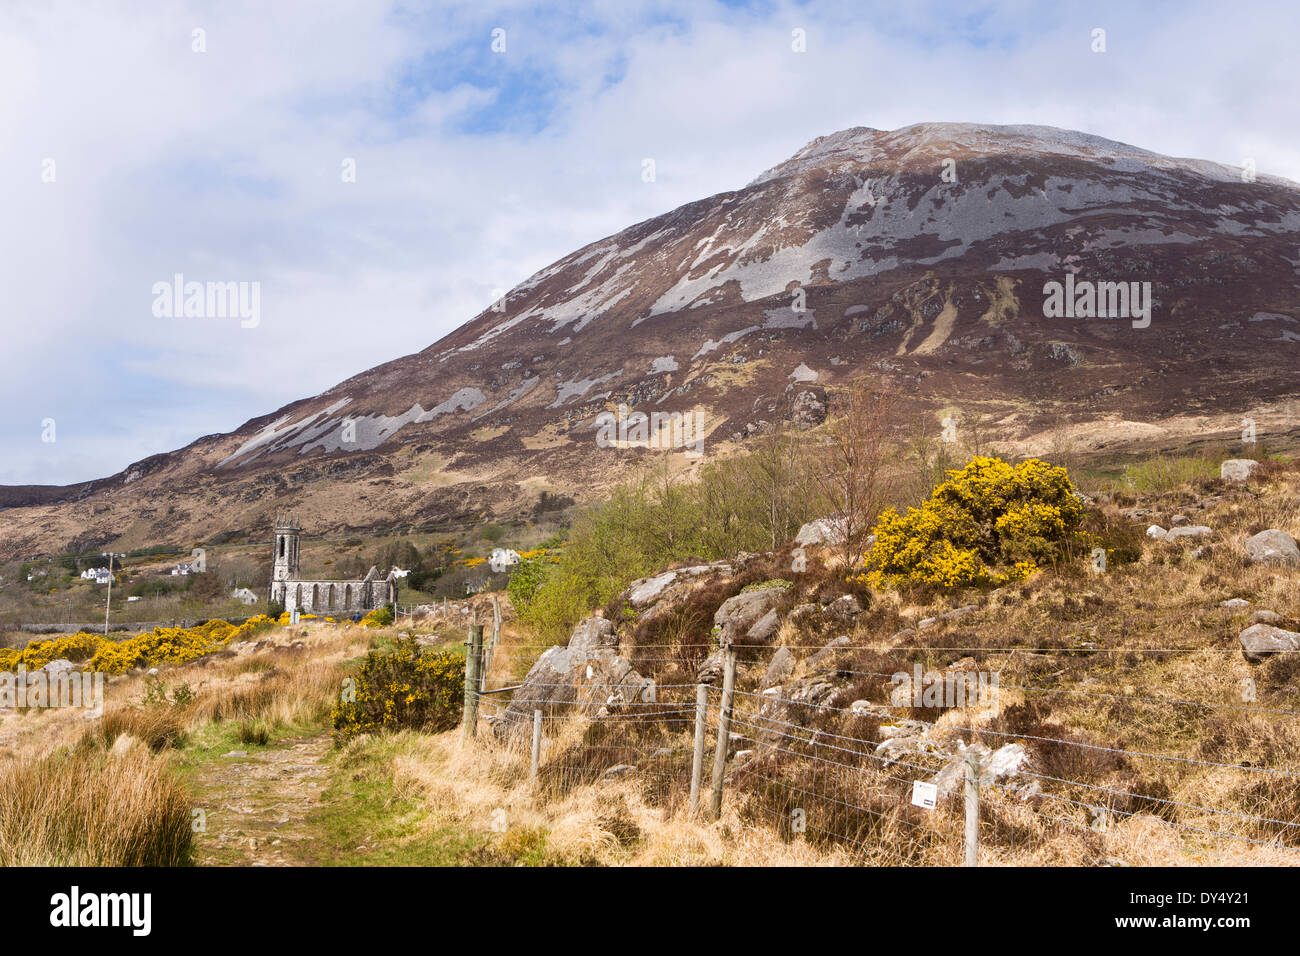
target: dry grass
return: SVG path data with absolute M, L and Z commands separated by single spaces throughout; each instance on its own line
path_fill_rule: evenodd
M 57 754 L 37 759 L 19 759 L 0 762 L 0 866 L 169 866 L 187 863 L 192 835 L 189 801 L 181 786 L 167 773 L 163 763 L 138 745 L 122 755 L 91 751 Z
M 974 738 L 993 748 L 1021 739 L 1043 793 L 987 789 L 981 807 L 981 861 L 993 865 L 1293 865 L 1300 861 L 1300 776 L 1300 717 L 1264 711 L 1300 711 L 1300 662 L 1288 655 L 1254 666 L 1242 659 L 1236 637 L 1256 608 L 1277 611 L 1292 628 L 1300 624 L 1298 572 L 1251 566 L 1241 556 L 1246 537 L 1270 526 L 1300 535 L 1300 478 L 1294 469 L 1273 467 L 1245 489 L 1202 476 L 1129 501 L 1157 512 L 1151 520 L 1168 527 L 1175 513 L 1215 529 L 1201 558 L 1191 554 L 1202 542 L 1155 543 L 1111 504 L 1092 516 L 1088 530 L 1103 540 L 1114 558 L 1105 575 L 1092 574 L 1081 559 L 995 592 L 870 594 L 867 612 L 846 620 L 815 609 L 843 590 L 844 569 L 816 561 L 781 603 L 783 613 L 804 602 L 815 610 L 785 617 L 777 639 L 796 656 L 796 678 L 813 676 L 807 660 L 834 636 L 850 640 L 819 666 L 840 687 L 827 703 L 837 709 L 860 699 L 887 705 L 893 672 L 964 665 L 999 673 L 1000 706 L 996 711 L 907 709 L 901 715 L 931 721 L 934 737 L 951 747 Z M 722 821 L 691 819 L 687 806 L 690 750 L 689 720 L 559 721 L 552 725 L 538 781 L 528 780 L 526 749 L 486 739 L 464 744 L 458 734 L 402 736 L 392 772 L 399 788 L 428 807 L 430 826 L 455 826 L 489 834 L 504 853 L 526 850 L 530 861 L 616 865 L 665 864 L 738 865 L 800 864 L 953 865 L 961 860 L 961 797 L 948 797 L 932 812 L 910 807 L 910 780 L 927 775 L 875 759 L 880 722 L 808 706 L 784 713 L 799 741 L 740 726 L 755 754 L 732 761 Z M 623 652 L 662 683 L 690 680 L 716 606 L 747 583 L 784 575 L 788 554 L 759 559 L 729 582 L 702 580 L 676 612 L 644 616 L 628 627 Z M 743 648 L 738 690 L 756 694 L 772 648 Z M 981 610 L 948 624 L 915 631 L 918 620 L 969 602 Z M 1249 679 L 1258 691 L 1255 713 L 1243 705 L 1242 688 Z M 516 631 L 505 644 L 522 657 L 530 636 Z M 1217 607 L 1230 596 L 1253 602 L 1245 612 Z M 755 723 L 757 702 L 741 702 L 741 718 Z
M 102 718 L 94 722 L 82 737 L 82 745 L 110 749 L 121 736 L 128 736 L 143 743 L 150 751 L 157 752 L 180 745 L 184 741 L 186 723 L 182 714 L 175 709 L 157 706 L 153 707 L 119 706 L 111 709 L 106 709 Z
M 688 807 L 680 803 L 670 807 L 647 795 L 646 778 L 636 775 L 593 783 L 575 782 L 570 786 L 536 786 L 528 780 L 528 755 L 524 750 L 482 739 L 465 743 L 457 730 L 432 737 L 404 733 L 402 752 L 394 761 L 394 780 L 405 795 L 419 798 L 430 812 L 429 826 L 453 825 L 484 834 L 505 827 L 494 839 L 507 847 L 522 834 L 533 834 L 544 843 L 547 862 L 600 865 L 846 865 L 851 859 L 845 852 L 822 852 L 801 840 L 786 842 L 771 828 L 747 823 L 730 805 L 717 823 L 690 819 Z M 567 742 L 561 737 L 552 747 L 563 754 Z
M 1044 795 L 987 790 L 981 809 L 982 862 L 993 865 L 1104 865 L 1293 864 L 1299 862 L 1300 784 L 1300 717 L 1266 711 L 1300 711 L 1300 654 L 1251 665 L 1241 657 L 1236 637 L 1256 609 L 1271 609 L 1300 630 L 1300 572 L 1251 566 L 1241 556 L 1245 538 L 1269 526 L 1300 536 L 1300 473 L 1276 465 L 1244 489 L 1201 477 L 1125 503 L 1149 508 L 1165 528 L 1178 512 L 1215 530 L 1203 558 L 1191 554 L 1203 542 L 1155 543 L 1111 503 L 1092 517 L 1090 527 L 1117 555 L 1105 575 L 1090 574 L 1083 559 L 994 592 L 865 594 L 866 613 L 841 619 L 818 608 L 844 586 L 844 569 L 815 560 L 780 605 L 783 613 L 804 602 L 815 609 L 785 618 L 777 637 L 796 657 L 795 679 L 812 676 L 808 659 L 833 637 L 850 639 L 821 666 L 839 687 L 829 704 L 845 709 L 856 699 L 887 704 L 892 672 L 966 664 L 999 673 L 1001 707 L 995 712 L 929 709 L 901 714 L 934 722 L 933 736 L 951 746 L 974 737 L 991 747 L 1022 739 Z M 427 809 L 426 825 L 489 834 L 502 859 L 604 865 L 954 865 L 961 857 L 961 798 L 951 796 L 931 812 L 909 806 L 910 779 L 924 775 L 873 759 L 880 723 L 810 706 L 786 714 L 805 743 L 783 740 L 781 751 L 733 761 L 720 822 L 692 819 L 687 804 L 691 742 L 690 719 L 550 723 L 540 778 L 529 780 L 527 747 L 482 737 L 466 744 L 458 733 L 395 735 L 391 770 L 398 792 Z M 364 652 L 374 633 L 343 627 L 277 632 L 281 645 L 300 638 L 304 645 L 208 659 L 165 671 L 166 680 L 192 684 L 194 703 L 155 714 L 134 705 L 144 690 L 140 677 L 111 682 L 105 719 L 89 733 L 81 717 L 32 714 L 0 721 L 0 744 L 21 755 L 5 769 L 64 765 L 66 779 L 133 762 L 162 774 L 167 750 L 184 732 L 214 721 L 234 721 L 255 740 L 281 726 L 323 721 L 345 673 L 344 662 Z M 788 575 L 788 553 L 757 559 L 731 582 L 701 581 L 678 614 L 640 620 L 629 628 L 623 652 L 662 683 L 690 682 L 717 605 L 748 583 Z M 496 683 L 518 677 L 535 656 L 535 637 L 509 624 L 491 674 Z M 772 648 L 744 648 L 738 689 L 756 694 Z M 5 859 L 50 860 L 69 853 L 65 829 L 40 838 L 49 848 L 23 858 L 5 844 Z M 981 610 L 957 621 L 895 635 L 940 611 L 972 602 Z M 148 743 L 121 758 L 104 752 L 125 734 Z M 95 746 L 56 759 L 47 750 L 84 737 Z M 1254 712 L 1241 705 L 1247 679 L 1258 692 Z M 1243 612 L 1217 607 L 1231 596 L 1252 601 Z M 16 788 L 8 800 L 35 800 L 34 791 Z M 755 720 L 752 697 L 740 705 L 745 720 Z M 809 826 L 796 833 L 794 810 L 802 810 Z
M 214 721 L 238 721 L 240 738 L 265 744 L 278 728 L 323 724 L 339 694 L 346 659 L 361 654 L 374 635 L 359 628 L 318 628 L 276 632 L 272 646 L 247 656 L 224 651 L 182 666 L 164 668 L 159 679 L 172 689 L 187 684 L 195 696 L 190 703 L 144 702 L 148 688 L 143 674 L 108 681 L 103 717 L 88 722 L 84 711 L 69 709 L 36 711 L 0 717 L 0 807 L 0 865 L 179 865 L 188 861 L 191 836 L 189 798 L 169 767 L 168 752 L 184 744 L 187 735 Z
M 319 723 L 327 718 L 331 707 L 337 699 L 346 672 L 336 661 L 308 660 L 297 666 L 260 672 L 245 672 L 202 691 L 192 709 L 191 721 L 266 721 L 274 726 Z
M 1191 482 L 1159 481 L 1159 493 L 1123 500 L 1157 512 L 1150 520 L 1169 528 L 1176 513 L 1215 529 L 1204 552 L 1192 555 L 1202 541 L 1154 542 L 1113 504 L 1092 513 L 1087 530 L 1104 542 L 1112 562 L 1104 576 L 1089 572 L 1086 557 L 995 592 L 870 594 L 866 614 L 834 621 L 816 611 L 785 618 L 777 639 L 796 654 L 796 678 L 810 676 L 807 659 L 834 636 L 850 638 L 821 668 L 842 686 L 828 703 L 842 709 L 858 698 L 887 705 L 891 673 L 959 664 L 998 672 L 1001 686 L 999 711 L 906 709 L 902 715 L 934 722 L 933 736 L 950 746 L 974 738 L 993 748 L 1022 739 L 1044 794 L 987 791 L 981 808 L 982 860 L 996 864 L 1108 865 L 1297 864 L 1300 851 L 1300 718 L 1284 712 L 1300 712 L 1300 660 L 1289 654 L 1255 666 L 1243 660 L 1236 637 L 1256 608 L 1277 611 L 1291 628 L 1300 626 L 1297 572 L 1250 565 L 1242 556 L 1246 537 L 1272 526 L 1300 536 L 1300 478 L 1293 467 L 1270 466 L 1245 489 L 1196 472 Z M 614 863 L 819 861 L 946 865 L 960 862 L 961 806 L 955 797 L 928 813 L 909 806 L 910 778 L 925 776 L 896 767 L 884 772 L 874 754 L 880 726 L 833 711 L 797 707 L 783 717 L 796 723 L 801 742 L 741 729 L 781 749 L 733 763 L 723 824 L 687 820 L 685 802 L 690 728 L 644 721 L 568 722 L 552 742 L 537 783 L 525 780 L 526 756 L 486 741 L 467 748 L 450 738 L 414 746 L 399 762 L 402 779 L 412 781 L 439 819 L 481 828 L 496 807 L 563 861 Z M 788 557 L 777 553 L 727 581 L 703 581 L 671 612 L 644 615 L 629 627 L 623 649 L 640 669 L 665 683 L 691 677 L 716 606 L 747 583 L 775 576 Z M 824 603 L 843 587 L 843 570 L 815 562 L 780 606 Z M 756 694 L 771 648 L 741 648 L 740 690 Z M 920 619 L 971 602 L 982 610 L 951 624 L 911 631 Z M 1244 612 L 1217 607 L 1230 596 L 1253 602 Z M 1254 714 L 1242 701 L 1247 681 L 1258 691 Z M 605 772 L 621 763 L 638 768 L 611 779 Z M 792 824 L 797 809 L 809 825 L 800 836 Z

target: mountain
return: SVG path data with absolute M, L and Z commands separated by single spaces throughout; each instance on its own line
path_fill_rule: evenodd
M 291 507 L 316 534 L 408 527 L 529 511 L 542 491 L 587 496 L 654 451 L 599 443 L 602 412 L 624 405 L 647 414 L 700 411 L 706 455 L 726 450 L 781 420 L 813 425 L 825 415 L 828 388 L 868 371 L 889 377 L 909 414 L 985 421 L 999 436 L 1027 447 L 1065 438 L 1095 445 L 1127 438 L 1234 427 L 1243 415 L 1278 421 L 1294 383 L 1300 344 L 1300 185 L 1206 161 L 1172 158 L 1082 133 L 1046 127 L 926 123 L 888 132 L 858 127 L 819 138 L 741 189 L 701 199 L 584 247 L 530 277 L 497 304 L 423 351 L 383 364 L 223 435 L 141 461 L 112 477 L 73 486 L 0 488 L 1 556 L 10 558 L 91 546 L 212 542 L 265 533 L 274 510 Z M 1149 316 L 1102 318 L 1057 309 L 1045 287 L 1053 281 L 1086 311 L 1086 290 L 1098 283 L 1124 283 L 1136 306 L 1149 294 Z M 700 459 L 677 452 L 679 467 L 695 467 Z

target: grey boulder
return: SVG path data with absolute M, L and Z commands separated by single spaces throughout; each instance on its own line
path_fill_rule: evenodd
M 1190 537 L 1193 538 L 1206 536 L 1212 533 L 1212 529 L 1207 526 L 1199 525 L 1185 525 L 1183 526 L 1175 527 L 1168 531 L 1165 536 L 1167 540 L 1178 538 Z
M 772 658 L 759 688 L 765 690 L 769 688 L 783 684 L 794 671 L 794 659 L 788 648 L 783 646 L 777 649 Z
M 796 546 L 803 547 L 815 545 L 837 545 L 843 543 L 845 535 L 844 524 L 843 520 L 835 517 L 827 517 L 813 520 L 801 526 L 796 536 L 795 541 Z
M 1271 655 L 1291 651 L 1300 650 L 1300 633 L 1286 630 L 1264 623 L 1257 623 L 1241 632 L 1239 638 L 1245 658 L 1252 663 L 1256 663 Z
M 926 629 L 941 623 L 960 619 L 978 610 L 978 605 L 966 605 L 940 614 L 933 617 L 923 619 L 917 624 L 918 629 Z
M 1245 551 L 1248 559 L 1253 563 L 1278 564 L 1288 566 L 1300 566 L 1300 550 L 1295 539 L 1289 534 L 1278 529 L 1268 529 L 1253 536 L 1245 541 Z
M 714 616 L 714 624 L 719 628 L 718 637 L 719 643 L 723 645 L 736 641 L 740 635 L 747 634 L 786 592 L 786 587 L 774 586 L 745 591 L 724 601 Z

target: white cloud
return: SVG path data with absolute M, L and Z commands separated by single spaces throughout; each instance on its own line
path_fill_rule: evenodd
M 1252 157 L 1260 170 L 1300 179 L 1291 43 L 1300 13 L 1282 3 L 1226 10 L 1213 2 L 1133 13 L 1123 4 L 1093 4 L 1086 14 L 1023 1 L 992 4 L 976 18 L 953 15 L 950 4 L 771 4 L 755 12 L 689 2 L 636 5 L 610 1 L 568 12 L 534 13 L 525 4 L 189 4 L 148 13 L 136 5 L 7 5 L 0 10 L 0 288 L 4 289 L 5 374 L 0 379 L 0 483 L 64 482 L 108 475 L 139 458 L 235 426 L 381 362 L 426 347 L 488 305 L 495 287 L 508 287 L 579 246 L 693 199 L 743 185 L 817 136 L 856 124 L 888 129 L 930 120 L 1044 124 L 1076 128 L 1164 152 L 1236 163 Z M 261 323 L 153 318 L 151 285 L 179 272 L 198 280 L 259 281 L 263 298 Z M 59 421 L 59 443 L 40 443 L 40 420 Z M 507 28 L 508 53 L 490 53 L 490 30 Z M 1094 26 L 1107 28 L 1107 53 L 1089 52 Z M 808 53 L 790 51 L 792 28 L 807 30 Z M 191 30 L 206 29 L 207 53 L 191 52 Z M 357 183 L 342 183 L 339 164 L 356 159 Z M 656 159 L 657 183 L 639 178 L 644 157 Z M 56 160 L 57 182 L 39 181 L 45 158 Z

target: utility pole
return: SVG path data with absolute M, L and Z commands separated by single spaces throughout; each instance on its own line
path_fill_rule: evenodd
M 111 594 L 113 579 L 113 557 L 119 557 L 124 558 L 126 554 L 106 553 L 101 553 L 101 556 L 109 557 L 108 568 L 109 573 L 108 578 L 108 588 L 106 602 L 106 609 L 104 629 L 104 635 L 107 636 L 109 625 L 109 616 L 111 608 Z

